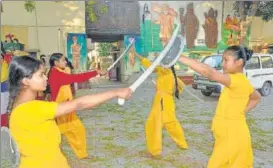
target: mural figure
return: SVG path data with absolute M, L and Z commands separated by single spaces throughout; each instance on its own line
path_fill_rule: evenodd
M 72 62 L 74 69 L 75 72 L 82 72 L 87 70 L 88 59 L 87 58 L 87 45 L 86 34 L 84 33 L 68 33 L 67 38 L 67 58 Z
M 9 33 L 5 37 L 5 41 L 3 42 L 1 42 L 4 50 L 5 50 L 7 54 L 8 53 L 12 55 L 19 56 L 24 55 L 28 55 L 28 53 L 23 51 L 24 49 L 24 44 L 20 43 L 19 42 L 18 38 L 13 38 L 15 37 L 14 35 Z
M 189 3 L 187 7 L 187 11 L 185 15 L 185 21 L 186 35 L 186 39 L 187 47 L 189 48 L 193 48 L 194 46 L 194 42 L 197 37 L 198 29 L 199 31 L 199 22 L 197 17 L 194 12 L 194 8 L 193 3 Z
M 208 48 L 215 48 L 217 47 L 218 31 L 218 26 L 216 18 L 217 20 L 218 11 L 213 9 L 214 8 L 210 8 L 209 11 L 204 13 L 205 19 L 205 23 L 206 24 L 202 25 L 204 29 L 205 33 L 205 44 L 206 44 Z
M 176 18 L 177 14 L 174 10 L 175 9 L 169 8 L 170 7 L 166 4 L 160 5 L 156 4 L 152 4 L 152 11 L 157 13 L 159 15 L 158 20 L 154 20 L 154 23 L 160 25 L 160 39 L 163 47 L 167 44 L 172 35 L 172 31 L 174 26 L 174 19 Z
M 4 37 L 6 37 L 6 39 L 3 45 L 4 48 L 6 52 L 11 52 L 15 51 L 14 45 L 12 44 L 14 44 L 13 41 L 14 35 L 10 34 L 8 34 Z
M 71 46 L 71 50 L 73 62 L 73 66 L 77 69 L 79 68 L 80 64 L 80 58 L 81 58 L 80 54 L 82 46 L 82 44 L 80 45 L 78 44 L 78 40 L 77 36 L 73 36 L 72 38 L 73 44 Z
M 24 50 L 24 48 L 23 44 L 21 44 L 17 38 L 14 38 L 13 43 L 14 41 L 14 49 L 17 50 Z
M 135 50 L 135 46 L 133 45 L 130 50 L 129 53 L 129 62 L 132 67 L 136 66 L 135 65 L 135 57 L 136 55 Z
M 146 2 L 143 8 L 142 22 L 144 25 L 145 23 L 146 17 L 147 19 L 150 15 L 150 12 L 148 6 L 148 5 Z
M 229 32 L 227 36 L 228 36 L 226 42 L 226 44 L 230 46 L 233 45 L 239 45 L 241 36 L 240 31 L 241 33 L 240 23 L 237 17 L 234 15 L 232 19 L 230 16 L 231 15 L 227 15 L 226 19 L 225 20 L 224 26 L 224 30 Z
M 227 15 L 225 22 L 225 26 L 228 30 L 229 29 L 233 22 L 231 17 L 229 16 L 231 15 Z

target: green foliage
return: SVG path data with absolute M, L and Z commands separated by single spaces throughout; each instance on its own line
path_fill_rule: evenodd
M 260 17 L 265 21 L 267 22 L 273 19 L 273 1 L 259 1 L 257 7 L 257 11 L 255 15 Z M 253 1 L 244 1 L 244 7 L 243 14 L 247 16 L 249 13 L 251 9 L 251 5 L 253 4 Z M 233 8 L 235 12 L 235 14 L 239 16 L 240 15 L 239 10 L 240 6 L 239 3 L 241 2 L 237 1 L 233 4 Z
M 95 12 L 94 7 L 95 4 L 97 4 L 97 1 L 95 0 L 89 0 L 87 3 L 86 7 L 86 11 L 88 15 L 89 20 L 92 22 L 97 22 L 98 20 L 98 16 Z M 28 12 L 32 12 L 35 8 L 35 1 L 29 0 L 24 2 L 26 3 L 24 4 L 25 8 L 27 11 Z M 103 4 L 99 6 L 99 12 L 100 14 L 104 14 L 108 12 L 108 6 Z M 55 1 L 57 3 L 63 2 L 59 0 Z
M 190 58 L 198 60 L 201 58 L 200 54 L 194 53 L 190 53 L 189 55 L 189 59 Z
M 109 56 L 110 54 L 111 49 L 113 48 L 113 44 L 111 43 L 99 43 L 98 47 L 100 48 L 98 48 L 99 56 Z
M 92 22 L 97 22 L 97 16 L 94 10 L 94 5 L 97 3 L 96 0 L 90 0 L 89 2 L 88 0 L 86 7 L 86 11 L 88 15 L 89 20 Z
M 88 15 L 88 19 L 92 22 L 97 22 L 98 20 L 98 16 L 95 11 L 94 6 L 95 4 L 96 6 L 97 2 L 96 0 L 89 0 L 87 3 L 86 7 L 86 11 Z M 104 14 L 108 12 L 108 6 L 103 4 L 102 3 L 99 7 L 99 12 L 100 14 Z
M 108 7 L 105 5 L 101 5 L 100 8 L 100 13 L 103 14 L 108 12 Z
M 25 2 L 24 6 L 28 13 L 29 12 L 33 12 L 31 11 L 35 10 L 35 1 L 32 1 L 28 0 L 30 1 L 25 1 Z

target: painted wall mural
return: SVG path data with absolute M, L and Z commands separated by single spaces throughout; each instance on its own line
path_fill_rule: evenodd
M 72 63 L 76 71 L 86 71 L 87 69 L 87 49 L 86 38 L 86 34 L 70 33 L 68 33 L 67 38 L 67 54 L 68 58 Z
M 229 13 L 226 17 L 226 10 L 223 11 L 223 3 L 220 1 L 196 1 L 192 2 L 188 1 L 139 1 L 140 15 L 140 30 L 139 41 L 137 45 L 137 53 L 147 57 L 152 57 L 160 53 L 168 42 L 178 22 L 180 22 L 181 26 L 180 32 L 185 38 L 185 43 L 184 54 L 194 58 L 199 59 L 203 56 L 222 51 L 228 46 L 238 44 L 240 39 L 240 18 L 234 16 L 234 12 L 230 8 L 227 13 Z M 177 65 L 178 69 L 183 69 L 183 65 Z M 125 57 L 127 64 L 129 63 L 129 57 Z M 130 69 L 129 65 L 126 69 Z M 138 67 L 138 64 L 133 65 Z M 249 40 L 249 33 L 247 37 Z M 139 69 L 140 67 L 135 68 Z
M 142 53 L 141 42 L 141 37 L 136 35 L 126 35 L 124 38 L 124 44 L 125 48 L 130 44 L 131 38 L 133 38 L 135 39 L 135 43 L 134 44 L 130 49 L 127 54 L 127 55 L 124 56 L 125 65 L 125 69 L 127 74 L 131 74 L 135 72 L 139 72 L 141 70 L 140 67 L 140 61 L 136 58 L 135 57 L 135 53 L 141 54 Z
M 235 15 L 234 14 L 232 18 L 230 15 L 231 14 L 228 14 L 225 19 L 222 30 L 222 40 L 225 44 L 229 46 L 232 45 L 239 45 L 241 37 L 240 33 L 241 29 L 240 26 L 240 22 L 239 18 Z M 249 43 L 249 39 L 251 30 L 250 28 L 247 33 L 246 39 L 246 43 Z
M 149 55 L 150 52 L 160 52 L 169 40 L 176 25 L 176 22 L 180 22 L 181 26 L 180 32 L 185 38 L 186 47 L 185 51 L 189 52 L 194 51 L 216 51 L 224 47 L 218 44 L 221 39 L 221 23 L 221 17 L 217 17 L 218 12 L 222 13 L 222 2 L 204 2 L 170 1 L 166 2 L 154 1 L 139 1 L 140 9 L 140 13 L 142 21 L 140 26 L 141 30 L 140 34 L 143 46 L 142 46 L 144 55 Z
M 174 9 L 170 8 L 168 4 L 162 4 L 164 5 L 156 4 L 152 4 L 152 12 L 157 15 L 158 15 L 157 19 L 151 20 L 153 23 L 159 25 L 160 29 L 159 30 L 159 36 L 161 43 L 163 47 L 167 44 L 170 39 L 172 35 L 172 31 L 174 26 L 174 20 L 175 20 L 177 16 L 177 12 Z
M 217 44 L 218 30 L 218 26 L 217 19 L 218 11 L 213 9 L 214 8 L 210 8 L 209 11 L 204 13 L 205 19 L 205 24 L 202 25 L 204 29 L 205 33 L 205 43 L 208 48 L 217 48 Z
M 183 35 L 183 33 L 186 38 L 186 43 L 188 48 L 193 48 L 195 45 L 195 41 L 197 37 L 197 35 L 199 28 L 199 21 L 194 11 L 194 7 L 193 3 L 189 3 L 187 6 L 187 10 L 184 18 L 181 22 L 181 25 L 183 25 L 183 31 L 185 31 L 185 33 L 181 32 L 182 36 Z M 180 8 L 180 11 L 184 11 L 184 8 Z
M 16 55 L 18 56 L 22 55 L 26 55 L 27 53 L 23 51 L 27 49 L 28 41 L 28 28 L 26 27 L 5 26 L 1 26 L 1 42 L 3 43 L 3 47 L 7 53 L 8 52 L 12 54 L 12 55 Z

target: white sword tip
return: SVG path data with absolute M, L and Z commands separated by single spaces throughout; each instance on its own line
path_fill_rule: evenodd
M 123 105 L 125 104 L 125 100 L 123 99 L 118 99 L 118 104 L 122 106 Z

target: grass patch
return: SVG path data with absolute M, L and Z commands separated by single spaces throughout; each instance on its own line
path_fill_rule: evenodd
M 113 156 L 117 156 L 124 155 L 127 153 L 127 148 L 125 147 L 116 145 L 112 143 L 109 143 L 105 145 L 104 149 L 108 152 L 114 153 L 114 155 L 112 154 Z
M 263 151 L 267 151 L 266 150 L 265 144 L 268 142 L 263 139 L 259 138 L 257 139 L 252 141 L 252 147 L 257 150 Z
M 113 138 L 112 136 L 105 136 L 107 137 L 102 137 L 99 139 L 104 140 L 110 141 L 114 139 Z
M 206 124 L 210 124 L 211 120 L 203 120 L 191 118 L 186 118 L 188 119 L 183 119 L 182 122 L 184 124 L 195 124 L 199 125 L 202 124 L 200 125 Z

